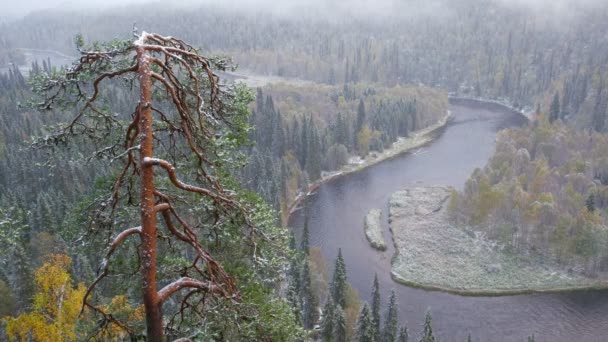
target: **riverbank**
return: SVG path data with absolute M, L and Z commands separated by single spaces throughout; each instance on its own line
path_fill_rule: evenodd
M 298 209 L 300 204 L 307 196 L 312 194 L 315 190 L 323 184 L 344 175 L 357 172 L 386 160 L 397 157 L 402 154 L 425 145 L 433 140 L 435 133 L 446 126 L 451 116 L 450 111 L 447 111 L 445 115 L 436 123 L 425 128 L 410 133 L 409 137 L 401 137 L 388 148 L 382 152 L 372 151 L 366 159 L 357 160 L 344 166 L 339 170 L 325 174 L 318 180 L 309 185 L 308 189 L 305 193 L 301 193 L 287 206 L 288 210 L 284 213 L 282 213 L 281 218 L 283 225 L 287 224 L 290 215 Z
M 608 284 L 577 274 L 569 273 L 550 263 L 535 257 L 525 257 L 505 251 L 493 242 L 474 232 L 455 227 L 450 224 L 447 217 L 447 205 L 451 191 L 448 187 L 417 187 L 394 193 L 389 201 L 389 221 L 395 247 L 395 254 L 392 259 L 391 268 L 391 275 L 394 280 L 407 286 L 471 296 L 493 296 L 545 292 L 557 292 L 588 289 L 607 289 Z
M 465 105 L 471 107 L 480 107 L 485 109 L 494 110 L 505 110 L 510 112 L 515 113 L 524 117 L 531 122 L 537 119 L 534 111 L 529 108 L 518 109 L 511 103 L 505 100 L 494 100 L 482 98 L 470 97 L 463 96 L 459 95 L 451 94 L 448 97 L 450 103 L 458 105 Z

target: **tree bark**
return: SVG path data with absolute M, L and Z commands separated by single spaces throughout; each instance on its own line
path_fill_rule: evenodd
M 153 134 L 151 92 L 152 83 L 149 57 L 147 52 L 142 46 L 137 46 L 136 51 L 139 64 L 138 72 L 140 83 L 139 122 L 139 129 L 141 133 L 140 152 L 141 177 L 140 210 L 142 231 L 141 236 L 140 259 L 143 265 L 142 270 L 142 284 L 144 304 L 146 316 L 147 340 L 154 342 L 164 342 L 163 323 L 161 305 L 157 291 L 156 272 L 157 227 L 154 197 L 154 166 L 145 164 L 144 159 L 153 157 Z

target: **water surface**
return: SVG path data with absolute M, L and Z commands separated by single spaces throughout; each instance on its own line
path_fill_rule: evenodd
M 363 298 L 368 301 L 374 274 L 377 271 L 382 291 L 382 301 L 387 300 L 390 289 L 395 289 L 399 299 L 401 323 L 408 325 L 411 340 L 416 340 L 421 330 L 425 311 L 430 308 L 433 315 L 434 328 L 441 341 L 465 341 L 469 332 L 475 341 L 526 341 L 527 336 L 535 334 L 538 341 L 608 341 L 608 291 L 587 291 L 562 294 L 542 294 L 496 297 L 467 297 L 412 288 L 394 282 L 390 276 L 390 259 L 393 254 L 392 242 L 386 223 L 384 233 L 390 248 L 386 252 L 379 252 L 370 247 L 363 233 L 363 218 L 371 208 L 381 208 L 386 219 L 389 197 L 393 192 L 413 185 L 450 185 L 460 189 L 475 168 L 484 166 L 494 151 L 496 134 L 500 129 L 524 125 L 526 120 L 518 114 L 500 109 L 496 106 L 451 104 L 450 109 L 454 118 L 438 135 L 437 139 L 423 147 L 355 173 L 334 180 L 321 186 L 307 201 L 311 246 L 320 246 L 332 270 L 337 251 L 341 247 L 346 262 L 349 280 Z M 290 223 L 298 237 L 301 233 L 304 209 L 291 216 Z

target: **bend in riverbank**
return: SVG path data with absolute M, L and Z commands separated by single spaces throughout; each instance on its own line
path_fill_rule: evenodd
M 547 294 L 566 293 L 576 291 L 601 291 L 608 290 L 608 284 L 588 285 L 578 286 L 559 288 L 559 287 L 543 289 L 536 288 L 506 289 L 491 290 L 487 289 L 461 289 L 432 284 L 424 284 L 402 278 L 397 274 L 391 272 L 391 278 L 398 283 L 412 288 L 416 288 L 428 291 L 432 291 L 448 293 L 468 297 L 493 297 L 519 295 L 534 294 Z
M 339 177 L 358 172 L 384 161 L 392 159 L 417 148 L 419 148 L 431 142 L 438 131 L 446 126 L 451 116 L 449 109 L 442 118 L 435 124 L 411 133 L 409 137 L 401 137 L 389 148 L 381 152 L 372 151 L 369 157 L 359 164 L 347 164 L 339 170 L 332 172 L 325 176 L 310 184 L 305 193 L 300 193 L 287 207 L 286 213 L 282 213 L 281 218 L 283 225 L 286 225 L 291 214 L 298 210 L 298 206 L 310 195 L 323 184 L 331 181 Z
M 449 95 L 448 98 L 450 104 L 478 107 L 479 106 L 485 109 L 492 110 L 506 111 L 514 113 L 522 116 L 530 122 L 536 120 L 534 111 L 519 109 L 515 108 L 513 105 L 506 101 L 493 100 L 489 99 L 454 95 Z
M 395 193 L 391 196 L 389 207 L 389 219 L 395 252 L 391 264 L 391 276 L 394 281 L 413 287 L 470 296 L 495 296 L 534 293 L 550 293 L 580 290 L 595 290 L 608 288 L 608 282 L 578 274 L 566 272 L 558 265 L 534 255 L 524 256 L 508 252 L 494 242 L 473 231 L 453 226 L 448 219 L 447 206 L 451 192 L 450 188 L 438 186 L 409 188 Z

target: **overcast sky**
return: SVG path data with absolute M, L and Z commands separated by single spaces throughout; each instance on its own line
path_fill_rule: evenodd
M 293 7 L 310 6 L 322 6 L 328 0 L 0 0 L 0 16 L 17 17 L 23 16 L 33 11 L 48 9 L 104 9 L 131 4 L 162 1 L 175 5 L 181 5 L 209 3 L 220 4 L 224 6 L 243 9 L 243 8 L 270 9 L 277 11 L 284 11 Z M 608 0 L 495 0 L 507 4 L 541 11 L 549 9 L 556 11 L 568 10 L 572 3 L 587 6 Z M 416 3 L 416 0 L 331 0 L 334 9 L 342 7 L 351 9 L 357 7 L 374 12 L 390 11 L 397 3 Z M 433 0 L 418 0 L 419 4 L 427 5 Z

